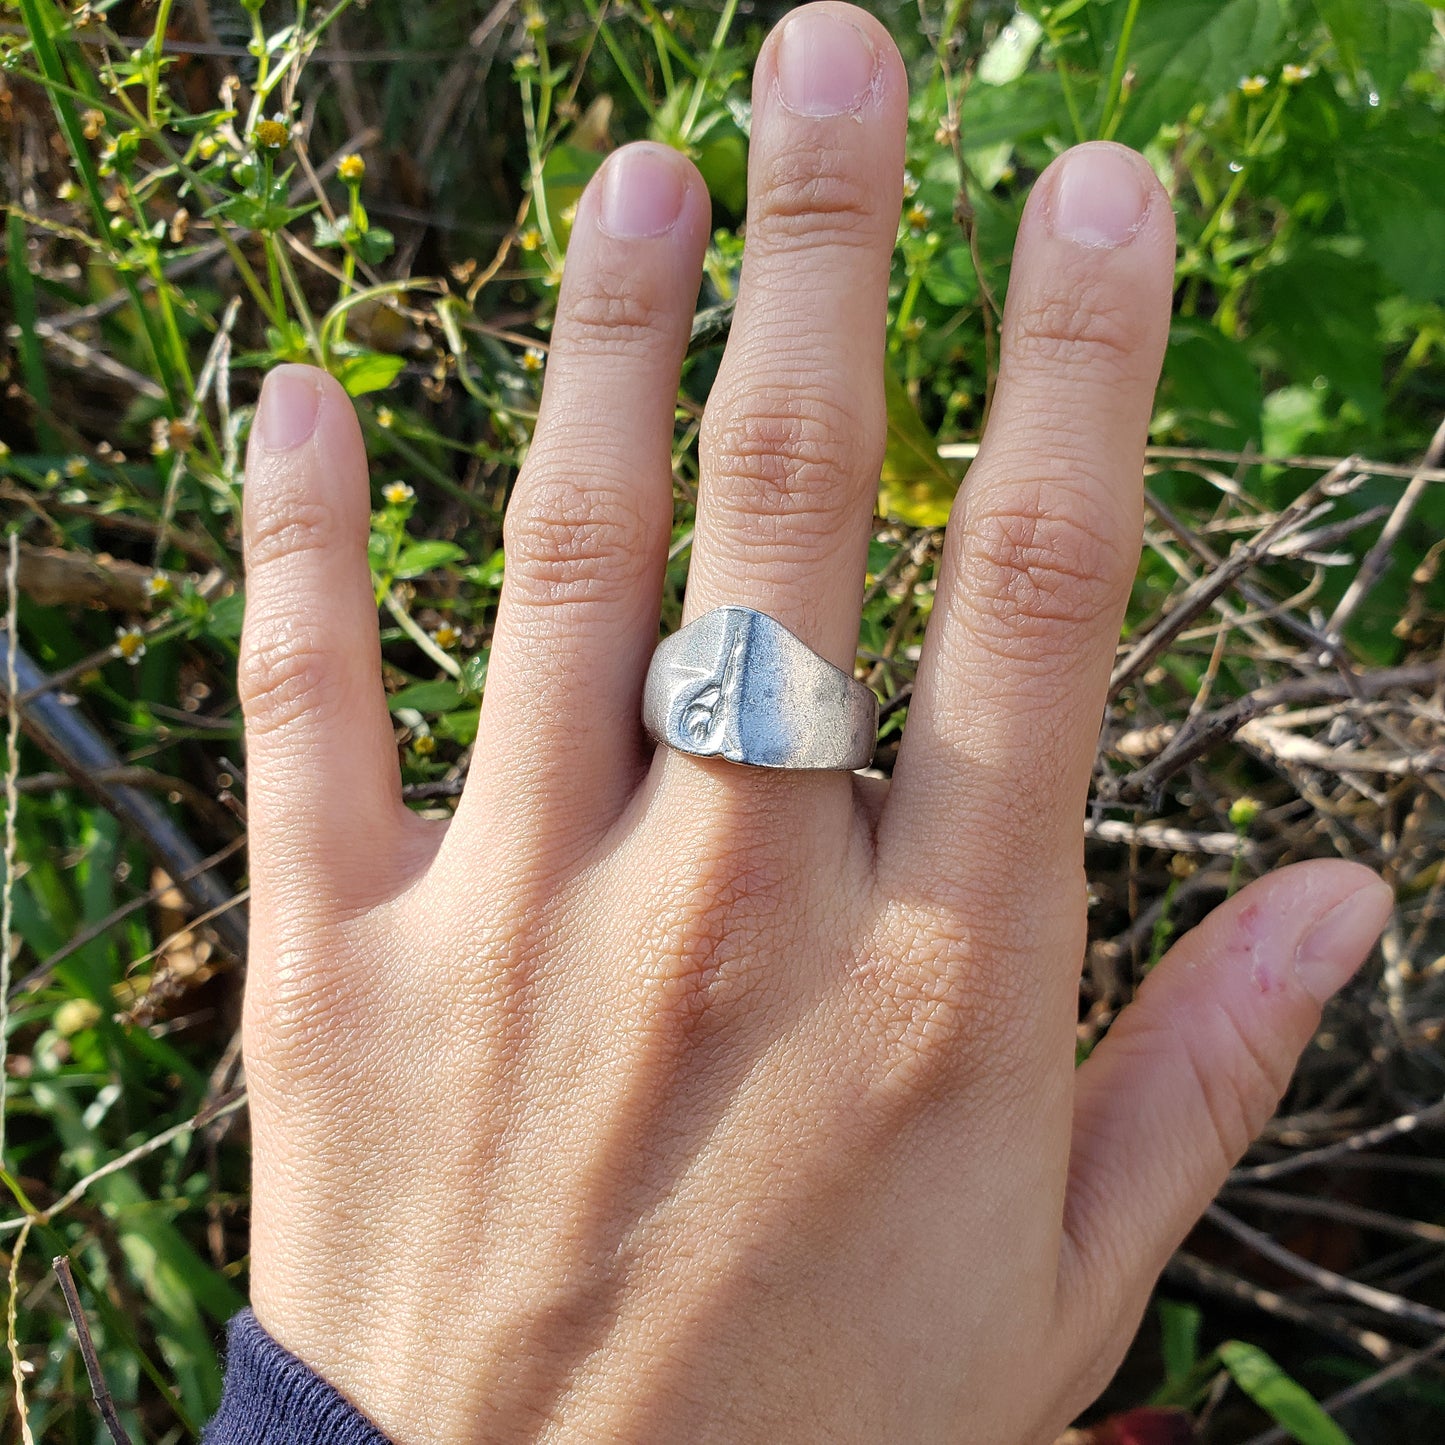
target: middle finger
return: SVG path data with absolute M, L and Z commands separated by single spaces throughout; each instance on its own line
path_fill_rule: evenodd
M 835 665 L 853 670 L 868 533 L 886 433 L 883 376 L 888 276 L 901 203 L 907 96 L 903 64 L 883 25 L 859 9 L 840 3 L 817 3 L 794 11 L 769 38 L 755 72 L 746 246 L 736 315 L 702 433 L 701 485 L 685 622 L 728 602 L 769 613 Z

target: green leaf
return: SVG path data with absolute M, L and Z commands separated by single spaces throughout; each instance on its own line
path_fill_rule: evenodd
M 1349 1438 L 1305 1389 L 1290 1377 L 1263 1351 L 1242 1341 L 1230 1340 L 1219 1346 L 1219 1357 L 1236 1384 L 1300 1445 L 1351 1445 Z
M 1243 346 L 1205 322 L 1185 319 L 1172 324 L 1160 396 L 1161 408 L 1169 413 L 1175 430 L 1209 445 L 1236 448 L 1259 437 L 1263 389 L 1259 373 Z
M 747 143 L 741 134 L 734 129 L 709 139 L 696 154 L 696 164 L 706 183 L 710 194 L 725 208 L 740 217 L 746 210 Z
M 1067 127 L 1067 115 L 1056 71 L 1025 73 L 1009 86 L 974 85 L 969 87 L 960 110 L 960 140 L 966 152 L 971 155 L 1005 142 L 1015 144 L 1028 139 L 1040 139 L 1061 134 Z
M 1037 20 L 1025 13 L 1017 13 L 1000 32 L 985 52 L 977 66 L 976 81 L 995 86 L 1011 84 L 1025 71 L 1043 36 L 1043 28 Z
M 457 686 L 449 681 L 432 681 L 412 684 L 389 696 L 387 700 L 389 710 L 394 713 L 400 710 L 409 708 L 421 713 L 435 714 L 448 712 L 461 706 L 463 700 Z
M 443 540 L 422 540 L 410 544 L 403 549 L 399 557 L 394 574 L 397 578 L 411 578 L 419 576 L 436 568 L 465 557 L 465 551 L 454 543 Z
M 1280 57 L 1286 17 L 1278 0 L 1143 0 L 1130 46 L 1129 65 L 1137 76 L 1116 139 L 1139 148 L 1153 140 L 1162 125 L 1183 119 L 1193 106 L 1234 92 L 1241 77 L 1255 73 L 1272 74 Z
M 350 396 L 354 397 L 384 389 L 392 384 L 405 366 L 404 357 L 375 352 L 364 352 L 356 355 L 346 356 L 333 366 L 333 372 Z
M 1432 32 L 1431 8 L 1421 0 L 1315 0 L 1315 6 L 1328 30 L 1341 61 L 1362 91 L 1373 91 L 1385 102 L 1392 100 L 1409 74 L 1419 64 Z
M 358 255 L 366 265 L 376 265 L 390 255 L 394 248 L 394 236 L 388 229 L 373 226 L 368 228 L 356 241 L 355 246 Z
M 543 165 L 542 182 L 548 215 L 560 245 L 565 246 L 570 230 L 562 220 L 562 213 L 578 201 L 584 188 L 601 164 L 603 156 L 596 152 L 560 142 L 552 146 Z M 535 223 L 535 199 L 532 214 Z
M 976 303 L 979 293 L 978 281 L 970 251 L 966 244 L 959 244 L 941 252 L 923 267 L 923 288 L 940 305 L 955 309 Z
M 940 526 L 946 523 L 959 480 L 938 456 L 936 439 L 927 430 L 904 386 L 889 368 L 885 373 L 887 413 L 887 444 L 880 478 L 879 513 L 916 526 Z
M 239 589 L 211 604 L 205 626 L 206 631 L 214 637 L 236 639 L 241 633 L 245 602 L 244 593 Z
M 1161 1330 L 1161 1345 L 1166 1381 L 1173 1384 L 1185 1379 L 1193 1369 L 1198 1359 L 1198 1342 L 1203 1316 L 1199 1308 L 1162 1298 L 1158 1302 Z
M 1371 255 L 1391 282 L 1416 301 L 1445 300 L 1445 249 L 1439 242 L 1445 234 L 1445 146 L 1423 144 L 1420 137 L 1440 124 L 1434 112 L 1421 107 L 1415 121 L 1426 128 L 1419 133 L 1397 113 L 1391 125 L 1365 131 L 1356 140 L 1334 149 L 1333 156 L 1341 196 L 1354 229 L 1367 241 Z
M 1317 244 L 1303 246 L 1277 264 L 1266 268 L 1258 278 L 1252 308 L 1255 341 L 1268 348 L 1292 380 L 1308 386 L 1323 377 L 1340 395 L 1354 402 L 1370 423 L 1378 422 L 1383 406 L 1383 347 L 1378 333 L 1376 313 L 1377 271 L 1364 256 L 1349 256 L 1336 249 Z
M 461 709 L 447 713 L 438 719 L 432 730 L 435 736 L 458 743 L 463 746 L 470 746 L 475 740 L 479 725 L 480 709 L 474 707 Z
M 474 696 L 480 696 L 484 690 L 489 664 L 489 649 L 467 657 L 462 666 L 460 685 L 463 691 Z

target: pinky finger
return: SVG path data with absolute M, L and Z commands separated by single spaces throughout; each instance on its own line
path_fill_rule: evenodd
M 1066 1318 L 1074 1317 L 1077 1337 L 1096 1340 L 1127 1314 L 1132 1327 L 1169 1255 L 1203 1212 L 1233 1166 L 1276 1109 L 1301 1054 L 1315 1031 L 1324 1002 L 1350 978 L 1371 949 L 1394 905 L 1391 890 L 1367 869 L 1338 859 L 1292 866 L 1257 882 L 1224 904 L 1172 948 L 1078 1074 L 1059 1304 Z

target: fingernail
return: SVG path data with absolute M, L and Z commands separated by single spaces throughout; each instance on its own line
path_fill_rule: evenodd
M 776 64 L 777 87 L 783 104 L 793 111 L 812 117 L 834 116 L 857 110 L 870 89 L 877 66 L 877 55 L 861 28 L 827 11 L 810 7 L 794 12 L 784 24 Z
M 640 238 L 660 236 L 672 228 L 681 214 L 686 192 L 684 173 L 680 156 L 662 145 L 632 145 L 619 150 L 607 162 L 603 179 L 600 224 L 607 233 L 620 238 Z
M 1139 231 L 1147 214 L 1150 195 L 1140 171 L 1141 162 L 1123 148 L 1111 145 L 1086 145 L 1073 150 L 1060 161 L 1050 211 L 1054 234 L 1090 248 L 1109 249 L 1124 246 Z
M 1367 884 L 1326 911 L 1307 932 L 1297 946 L 1294 963 L 1296 977 L 1321 1006 L 1350 978 L 1372 947 L 1387 923 L 1395 902 L 1393 890 L 1381 880 Z
M 272 370 L 264 380 L 253 430 L 260 445 L 267 451 L 278 452 L 292 449 L 307 441 L 315 430 L 320 404 L 320 389 L 310 368 L 294 365 L 283 365 Z

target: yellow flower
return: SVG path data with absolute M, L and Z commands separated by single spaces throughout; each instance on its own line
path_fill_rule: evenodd
M 62 1003 L 54 1012 L 52 1019 L 56 1032 L 67 1038 L 95 1026 L 103 1015 L 100 1007 L 88 998 L 71 998 Z
M 536 252 L 542 244 L 542 237 L 540 231 L 534 227 L 529 227 L 520 234 L 519 243 L 523 251 L 529 252 Z
M 414 490 L 402 480 L 396 480 L 386 485 L 383 489 L 382 495 L 387 503 L 392 506 L 402 506 L 414 496 Z
M 524 28 L 529 35 L 535 35 L 545 30 L 547 22 L 544 15 L 538 10 L 529 10 L 524 17 Z
M 901 327 L 901 333 L 904 339 L 911 342 L 916 341 L 921 337 L 926 327 L 926 319 L 919 317 L 913 317 Z
M 214 135 L 208 135 L 201 138 L 197 146 L 197 154 L 203 160 L 208 160 L 214 157 L 220 148 L 220 142 Z
M 90 140 L 94 140 L 100 135 L 105 123 L 105 114 L 97 108 L 89 108 L 82 113 L 82 127 L 84 136 Z
M 1243 831 L 1252 825 L 1262 810 L 1262 802 L 1252 797 L 1245 796 L 1237 799 L 1232 803 L 1228 813 L 1229 822 L 1237 829 Z
M 560 211 L 559 216 L 562 222 L 567 225 L 572 225 L 575 221 L 577 213 L 577 204 L 574 202 L 569 204 Z
M 146 652 L 145 636 L 139 628 L 119 626 L 116 629 L 115 655 L 123 658 L 132 666 L 136 665 Z
M 529 346 L 525 351 L 521 359 L 521 366 L 524 371 L 534 374 L 539 373 L 543 370 L 545 363 L 545 353 L 539 348 L 535 346 Z
M 431 635 L 433 639 L 440 648 L 447 649 L 453 648 L 460 640 L 461 632 L 449 621 L 442 621 Z
M 926 229 L 933 217 L 932 208 L 920 203 L 916 203 L 906 211 L 905 218 L 911 230 L 919 234 Z
M 918 192 L 920 185 L 918 178 L 910 171 L 905 168 L 903 180 L 903 194 L 906 199 L 910 199 Z
M 434 754 L 436 750 L 436 739 L 429 733 L 422 733 L 413 738 L 411 745 L 413 752 L 420 757 L 428 757 Z
M 1238 88 L 1247 98 L 1254 99 L 1264 94 L 1268 87 L 1268 80 L 1266 76 L 1259 74 L 1242 77 L 1238 84 Z
M 173 589 L 171 580 L 167 574 L 162 571 L 155 571 L 145 580 L 144 587 L 147 595 L 153 599 L 163 598 L 169 596 Z
M 68 477 L 77 478 L 85 475 L 88 470 L 88 462 L 83 456 L 73 456 L 65 463 L 65 472 Z
M 56 190 L 56 199 L 67 203 L 73 201 L 79 196 L 80 192 L 78 185 L 72 180 L 66 179 Z
M 278 151 L 285 147 L 289 140 L 289 129 L 285 122 L 275 119 L 264 119 L 258 122 L 253 133 L 253 140 L 258 148 L 273 151 Z
M 359 183 L 365 175 L 366 167 L 363 157 L 358 154 L 351 153 L 342 157 L 338 163 L 337 174 L 344 181 L 348 183 Z
M 1290 63 L 1283 65 L 1281 79 L 1286 86 L 1297 86 L 1309 78 L 1313 73 L 1312 67 Z
M 394 412 L 388 407 L 379 407 L 375 416 L 376 424 L 383 429 L 391 429 L 394 425 L 395 419 Z

